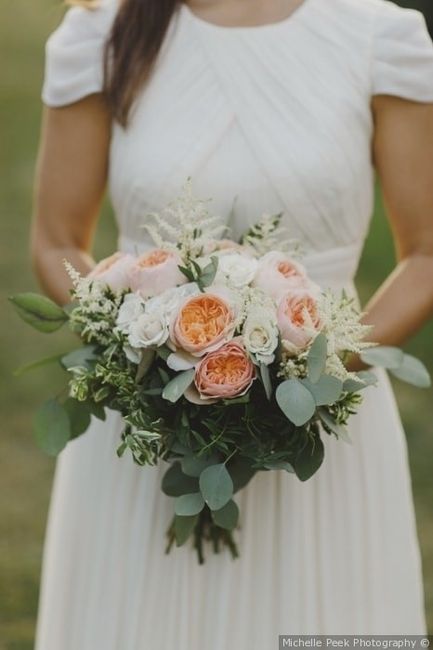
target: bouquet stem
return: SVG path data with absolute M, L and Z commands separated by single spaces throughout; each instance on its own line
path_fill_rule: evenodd
M 206 543 L 210 542 L 214 553 L 218 554 L 223 546 L 227 547 L 233 559 L 239 558 L 238 548 L 231 531 L 222 528 L 213 522 L 210 510 L 206 506 L 197 517 L 197 521 L 192 532 L 193 542 L 193 546 L 196 551 L 199 563 L 204 565 L 205 561 L 205 549 Z M 166 553 L 169 554 L 173 546 L 176 542 L 175 523 L 174 517 L 167 532 L 168 544 L 167 542 Z

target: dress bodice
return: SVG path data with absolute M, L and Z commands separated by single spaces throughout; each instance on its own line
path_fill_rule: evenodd
M 372 213 L 374 176 L 371 154 L 372 123 L 371 99 L 374 94 L 391 94 L 419 101 L 433 101 L 433 48 L 421 13 L 400 8 L 385 0 L 306 0 L 287 20 L 266 26 L 233 28 L 216 26 L 196 17 L 184 4 L 175 14 L 150 81 L 137 98 L 128 129 L 113 123 L 108 184 L 118 222 L 122 248 L 139 248 L 148 244 L 143 226 L 147 214 L 174 199 L 189 176 L 197 196 L 212 199 L 211 208 L 229 224 L 235 238 L 264 213 L 283 213 L 283 223 L 304 248 L 324 260 L 342 258 L 338 271 L 345 281 L 353 278 Z M 47 44 L 47 70 L 43 98 L 51 106 L 77 99 L 77 86 L 94 93 L 101 85 L 101 45 L 115 15 L 116 0 L 103 0 L 100 8 L 91 13 L 82 9 L 72 9 Z M 93 44 L 93 67 L 86 64 L 88 79 L 74 79 L 75 88 L 68 87 L 65 57 L 70 68 L 78 63 L 77 30 L 87 28 L 87 56 Z M 63 56 L 63 80 L 58 83 Z

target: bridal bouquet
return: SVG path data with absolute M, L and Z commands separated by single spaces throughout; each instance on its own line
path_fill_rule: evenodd
M 194 199 L 188 186 L 184 194 L 162 214 L 151 215 L 147 228 L 156 246 L 140 255 L 118 253 L 99 263 L 88 277 L 82 277 L 66 262 L 73 283 L 72 304 L 64 309 L 43 296 L 26 293 L 10 298 L 23 319 L 43 332 L 53 332 L 66 323 L 80 337 L 82 346 L 58 359 L 70 378 L 64 398 L 48 400 L 36 414 L 34 428 L 40 446 L 54 456 L 71 440 L 86 432 L 92 416 L 104 421 L 107 408 L 119 412 L 124 422 L 117 452 L 120 457 L 128 451 L 139 466 L 167 462 L 161 490 L 174 499 L 174 517 L 168 531 L 168 549 L 192 539 L 201 563 L 204 558 L 204 542 L 210 541 L 215 551 L 225 544 L 236 557 L 237 549 L 233 534 L 240 512 L 233 496 L 249 482 L 257 471 L 285 470 L 304 482 L 318 470 L 324 459 L 323 435 L 348 440 L 346 425 L 361 403 L 363 389 L 376 382 L 373 372 L 352 373 L 345 366 L 351 354 L 360 354 L 364 362 L 389 368 L 396 376 L 421 386 L 429 385 L 429 376 L 420 362 L 396 348 L 377 347 L 365 342 L 368 331 L 354 302 L 348 295 L 324 292 L 310 279 L 279 224 L 279 217 L 264 217 L 238 242 L 220 238 L 224 229 L 208 212 L 205 203 Z

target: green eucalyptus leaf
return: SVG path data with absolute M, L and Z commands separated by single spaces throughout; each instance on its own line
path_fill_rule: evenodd
M 185 544 L 188 539 L 193 532 L 198 520 L 197 515 L 193 516 L 177 516 L 176 514 L 174 522 L 174 532 L 176 541 L 176 545 L 179 547 Z
M 51 399 L 43 404 L 36 413 L 34 420 L 34 433 L 38 446 L 50 456 L 57 456 L 65 447 L 71 436 L 71 429 L 68 414 L 64 407 L 55 400 Z
M 343 382 L 337 378 L 330 375 L 322 375 L 316 383 L 312 383 L 309 379 L 305 379 L 301 380 L 303 384 L 310 392 L 313 396 L 317 406 L 334 404 L 339 398 L 342 392 Z
M 301 426 L 307 423 L 314 415 L 316 408 L 316 403 L 310 391 L 297 379 L 291 379 L 283 382 L 279 385 L 276 391 L 276 400 L 280 408 L 289 420 L 297 426 Z
M 51 300 L 45 296 L 34 293 L 20 293 L 9 298 L 19 316 L 27 323 L 39 331 L 45 333 L 50 333 L 59 329 L 68 319 L 68 317 L 64 310 Z
M 327 338 L 323 333 L 319 333 L 316 337 L 312 345 L 308 354 L 307 361 L 308 377 L 311 383 L 316 383 L 324 372 L 327 358 Z
M 339 439 L 348 440 L 349 436 L 346 427 L 336 422 L 326 409 L 322 408 L 318 412 L 322 423 L 326 425 L 330 431 L 332 431 Z
M 198 479 L 188 476 L 183 473 L 179 462 L 174 462 L 165 473 L 162 480 L 162 491 L 168 496 L 173 497 L 177 497 L 184 494 L 197 492 L 199 488 L 199 484 Z
M 173 403 L 177 402 L 183 395 L 194 379 L 195 369 L 191 369 L 176 375 L 164 388 L 162 395 L 164 399 Z
M 257 470 L 253 468 L 250 460 L 240 457 L 229 462 L 228 465 L 229 472 L 233 482 L 233 489 L 235 493 L 242 489 L 247 485 L 257 472 Z
M 273 390 L 272 385 L 269 368 L 266 364 L 262 363 L 260 365 L 260 372 L 261 378 L 267 398 L 271 401 Z
M 203 470 L 219 461 L 215 456 L 204 456 L 185 455 L 181 461 L 181 465 L 183 473 L 189 476 L 194 477 L 199 477 Z
M 376 346 L 362 351 L 360 357 L 363 362 L 373 366 L 383 367 L 389 369 L 397 369 L 403 364 L 404 354 L 399 348 L 390 346 Z
M 86 432 L 90 424 L 91 418 L 91 414 L 87 402 L 80 402 L 72 398 L 68 398 L 63 405 L 64 408 L 68 415 L 70 424 L 70 429 L 71 433 L 70 438 L 73 439 Z
M 203 509 L 205 505 L 204 500 L 200 492 L 189 494 L 184 494 L 178 497 L 175 502 L 175 511 L 176 515 L 181 516 L 193 516 L 199 514 Z
M 422 362 L 413 356 L 412 355 L 404 354 L 402 365 L 397 369 L 390 369 L 390 371 L 394 376 L 403 381 L 420 388 L 429 388 L 431 385 L 431 378 L 429 372 Z
M 212 518 L 215 524 L 221 528 L 228 530 L 233 530 L 237 525 L 239 518 L 239 509 L 235 501 L 230 500 L 224 507 L 216 511 L 212 511 Z
M 206 503 L 211 510 L 218 510 L 225 506 L 232 497 L 234 488 L 232 479 L 224 463 L 213 465 L 205 469 L 201 474 L 199 479 L 200 491 Z
M 294 470 L 295 471 L 293 467 L 290 463 L 282 461 L 276 461 L 272 463 L 266 463 L 265 468 L 269 470 L 283 470 L 289 473 L 294 473 Z
M 101 421 L 105 421 L 106 419 L 106 413 L 104 407 L 101 403 L 97 403 L 89 400 L 90 401 L 84 402 L 86 403 L 91 414 L 92 415 Z
M 298 455 L 294 464 L 295 473 L 301 481 L 305 481 L 312 477 L 315 474 L 322 464 L 324 457 L 324 445 L 319 436 L 317 436 L 313 439 L 309 439 L 305 446 Z
M 61 353 L 60 355 L 56 355 L 42 359 L 24 365 L 15 370 L 13 374 L 17 377 L 21 376 L 26 373 L 46 366 L 55 363 L 59 362 L 63 355 Z
M 357 373 L 356 374 L 356 378 L 350 378 L 345 381 L 343 385 L 343 391 L 349 393 L 353 393 L 361 391 L 370 386 L 377 384 L 377 376 L 373 372 L 369 371 L 362 371 Z
M 368 385 L 376 385 L 378 381 L 377 375 L 372 371 L 366 370 L 364 370 L 357 373 L 357 377 L 365 384 Z
M 200 283 L 202 287 L 206 287 L 210 286 L 214 282 L 215 278 L 218 268 L 218 259 L 216 256 L 212 256 L 209 264 L 201 270 L 199 278 L 200 279 Z
M 95 347 L 91 345 L 87 345 L 72 351 L 61 358 L 61 365 L 67 370 L 78 367 L 87 368 L 89 367 L 89 362 L 96 360 L 98 356 L 95 351 Z

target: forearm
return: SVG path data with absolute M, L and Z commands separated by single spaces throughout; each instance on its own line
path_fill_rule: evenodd
M 400 262 L 394 271 L 376 293 L 367 305 L 365 311 L 364 322 L 374 327 L 369 335 L 369 340 L 385 345 L 401 346 L 426 323 L 433 313 L 433 256 L 420 254 L 410 256 Z
M 70 301 L 70 293 L 72 286 L 71 280 L 65 269 L 64 260 L 66 260 L 78 271 L 83 275 L 87 275 L 94 265 L 92 257 L 85 251 L 72 246 L 70 247 L 47 247 L 43 249 L 37 248 L 33 252 L 33 264 L 35 272 L 41 286 L 45 293 L 59 304 L 64 305 Z

